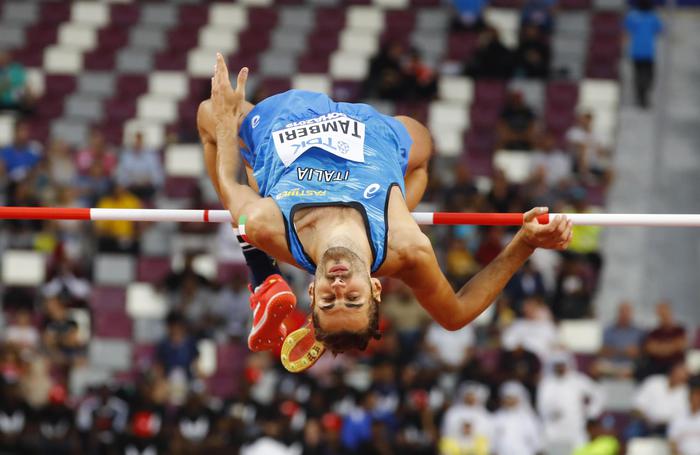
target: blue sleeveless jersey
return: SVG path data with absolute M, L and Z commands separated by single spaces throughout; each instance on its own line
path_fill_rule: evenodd
M 386 257 L 387 229 L 387 212 L 390 190 L 396 184 L 405 195 L 404 178 L 412 139 L 403 125 L 393 118 L 380 113 L 369 105 L 335 102 L 323 94 L 298 90 L 291 90 L 262 100 L 245 118 L 240 129 L 240 136 L 248 147 L 240 152 L 253 169 L 261 196 L 270 197 L 277 203 L 284 217 L 288 246 L 297 263 L 311 273 L 315 273 L 316 266 L 301 245 L 293 224 L 295 211 L 312 206 L 344 206 L 356 208 L 363 215 L 373 254 L 372 272 L 378 270 Z

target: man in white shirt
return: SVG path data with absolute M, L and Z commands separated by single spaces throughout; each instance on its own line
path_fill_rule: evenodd
M 460 388 L 458 395 L 460 401 L 452 405 L 446 412 L 443 419 L 441 430 L 441 437 L 449 439 L 458 439 L 462 437 L 464 432 L 463 428 L 465 424 L 469 424 L 474 434 L 482 435 L 489 441 L 493 440 L 494 435 L 493 418 L 491 413 L 486 409 L 485 404 L 488 399 L 489 393 L 488 388 L 484 385 L 474 382 L 466 382 Z
M 678 362 L 667 375 L 651 375 L 640 384 L 634 399 L 635 409 L 643 419 L 647 432 L 653 434 L 663 434 L 666 427 L 674 417 L 688 415 L 688 372 L 684 363 Z
M 608 184 L 611 176 L 609 163 L 608 152 L 599 138 L 593 131 L 593 114 L 589 111 L 585 111 L 578 116 L 576 124 L 569 129 L 566 134 L 566 139 L 569 149 L 573 154 L 576 161 L 578 174 L 583 178 L 587 180 L 598 179 L 604 184 Z
M 537 408 L 544 425 L 545 440 L 547 445 L 566 446 L 572 450 L 587 441 L 586 420 L 598 417 L 602 412 L 604 403 L 603 396 L 599 387 L 590 377 L 577 371 L 573 365 L 574 361 L 570 354 L 561 351 L 552 355 L 546 369 L 546 373 L 539 385 L 537 396 Z
M 429 327 L 426 336 L 426 343 L 429 351 L 432 355 L 443 367 L 454 371 L 458 370 L 462 367 L 471 359 L 475 342 L 475 335 L 472 327 L 468 325 L 456 331 L 451 331 L 447 330 L 434 321 Z
M 508 455 L 512 454 L 527 455 L 535 455 L 543 450 L 543 441 L 541 423 L 530 403 L 529 394 L 523 385 L 514 381 L 510 381 L 503 384 L 500 389 L 501 401 L 501 406 L 495 414 L 494 423 L 496 437 L 493 446 L 496 455 Z
M 700 455 L 700 377 L 694 377 L 689 382 L 689 401 L 690 411 L 688 415 L 674 417 L 668 429 L 668 437 L 671 442 L 673 455 Z
M 130 192 L 142 199 L 148 199 L 152 198 L 156 190 L 162 186 L 164 182 L 164 174 L 159 155 L 155 150 L 147 149 L 144 144 L 143 133 L 137 132 L 131 147 L 125 149 L 121 152 L 117 169 L 117 179 L 120 184 L 128 188 Z
M 542 363 L 545 363 L 550 355 L 556 348 L 558 344 L 558 338 L 556 328 L 551 319 L 551 316 L 539 297 L 529 297 L 523 303 L 523 318 L 517 319 L 503 331 L 501 338 L 502 346 L 507 350 L 514 350 L 521 345 L 524 349 L 537 355 Z
M 531 175 L 536 176 L 543 172 L 545 181 L 548 187 L 555 187 L 565 182 L 571 178 L 573 174 L 573 161 L 571 155 L 557 147 L 554 137 L 550 133 L 545 133 L 539 139 L 537 149 L 532 153 L 531 164 Z

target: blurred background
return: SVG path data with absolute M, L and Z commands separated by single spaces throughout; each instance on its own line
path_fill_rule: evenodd
M 2 312 L 0 318 L 0 453 L 75 454 L 284 454 L 655 455 L 700 453 L 700 384 L 691 375 L 700 372 L 700 308 L 697 297 L 700 244 L 698 230 L 576 227 L 573 245 L 565 252 L 537 251 L 493 305 L 469 327 L 450 333 L 433 323 L 402 284 L 386 280 L 382 306 L 384 335 L 365 352 L 324 357 L 306 374 L 286 374 L 275 356 L 246 350 L 250 316 L 247 272 L 238 244 L 228 225 L 117 222 L 1 221 L 0 230 Z M 558 212 L 699 213 L 700 15 L 693 0 L 657 4 L 619 0 L 437 0 L 55 1 L 0 0 L 0 202 L 7 206 L 220 208 L 205 173 L 196 128 L 196 107 L 207 96 L 216 51 L 224 52 L 232 68 L 251 67 L 248 93 L 253 103 L 290 87 L 325 92 L 338 101 L 368 102 L 384 113 L 411 115 L 429 126 L 436 144 L 429 187 L 420 210 L 521 212 L 540 204 Z M 426 228 L 447 276 L 457 289 L 495 257 L 515 232 L 511 229 L 460 226 Z M 284 269 L 299 298 L 297 319 L 308 313 L 307 274 Z

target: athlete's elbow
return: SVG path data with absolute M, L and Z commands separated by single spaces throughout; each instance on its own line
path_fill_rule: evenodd
M 457 331 L 463 328 L 471 322 L 471 319 L 468 319 L 451 317 L 450 318 L 440 321 L 439 322 L 441 326 L 445 329 L 449 331 Z

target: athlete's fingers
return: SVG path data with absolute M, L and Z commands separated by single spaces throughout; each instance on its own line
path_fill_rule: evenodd
M 245 97 L 245 88 L 249 71 L 247 67 L 243 67 L 239 72 L 237 79 L 236 92 L 241 95 L 241 97 L 244 101 Z
M 532 209 L 525 213 L 523 219 L 525 223 L 530 222 L 534 220 L 539 216 L 547 213 L 549 208 L 545 207 L 536 207 Z
M 216 72 L 217 81 L 223 88 L 226 81 L 230 82 L 228 70 L 226 63 L 221 53 L 217 53 Z

